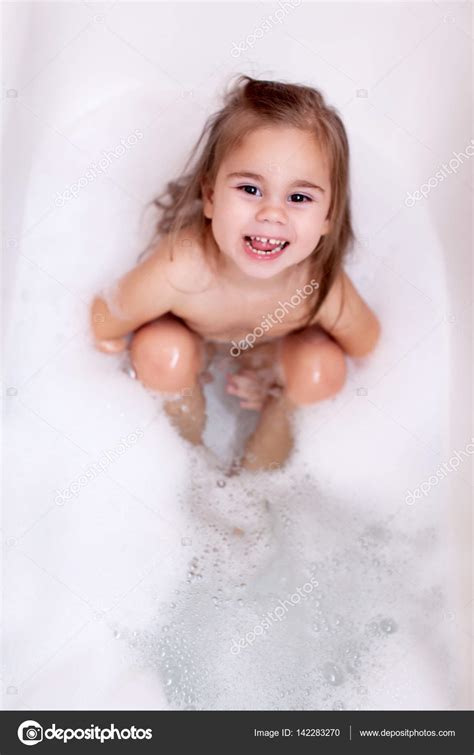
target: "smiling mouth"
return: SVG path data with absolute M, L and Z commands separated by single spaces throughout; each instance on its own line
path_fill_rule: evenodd
M 244 236 L 245 242 L 246 244 L 254 253 L 265 256 L 274 254 L 281 251 L 287 247 L 291 243 L 284 239 L 263 237 L 259 236 Z

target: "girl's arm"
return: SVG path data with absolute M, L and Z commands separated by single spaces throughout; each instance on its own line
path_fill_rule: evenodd
M 316 321 L 336 340 L 348 355 L 355 357 L 363 357 L 372 351 L 379 340 L 380 332 L 380 325 L 377 317 L 361 297 L 345 272 L 341 272 L 329 292 L 322 306 Z
M 170 311 L 174 303 L 176 291 L 168 280 L 169 254 L 169 242 L 164 237 L 149 257 L 126 274 L 105 294 L 94 297 L 91 308 L 91 326 L 96 345 L 100 350 L 112 352 L 122 350 L 126 345 L 125 336 L 142 325 Z

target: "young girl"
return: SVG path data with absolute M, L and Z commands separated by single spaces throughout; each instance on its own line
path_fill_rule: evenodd
M 240 466 L 251 470 L 268 469 L 282 465 L 292 447 L 291 414 L 295 407 L 321 401 L 339 392 L 346 376 L 345 356 L 362 357 L 373 349 L 379 337 L 379 322 L 342 269 L 344 256 L 354 238 L 349 206 L 349 149 L 345 129 L 335 110 L 327 106 L 319 92 L 309 87 L 240 77 L 225 97 L 224 107 L 209 119 L 182 174 L 154 203 L 162 210 L 156 236 L 145 259 L 92 303 L 92 328 L 97 348 L 111 354 L 128 348 L 137 378 L 151 390 L 173 395 L 164 406 L 183 437 L 195 444 L 201 443 L 206 414 L 202 386 L 211 358 L 224 353 L 237 370 L 227 376 L 227 391 L 240 399 L 241 408 L 260 411 L 259 423 L 247 443 Z

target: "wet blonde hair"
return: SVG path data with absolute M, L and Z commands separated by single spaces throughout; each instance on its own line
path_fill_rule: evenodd
M 321 238 L 310 256 L 310 278 L 319 283 L 309 304 L 310 313 L 304 327 L 314 318 L 342 267 L 345 255 L 355 238 L 351 222 L 349 175 L 349 147 L 345 128 L 336 110 L 326 104 L 321 93 L 311 87 L 274 81 L 259 80 L 241 74 L 224 95 L 224 106 L 209 117 L 180 177 L 168 183 L 165 191 L 150 203 L 161 211 L 152 243 L 162 234 L 171 234 L 171 249 L 179 231 L 191 227 L 198 233 L 203 243 L 212 221 L 204 216 L 202 191 L 205 185 L 213 185 L 222 161 L 243 139 L 250 131 L 263 126 L 279 125 L 292 126 L 312 133 L 328 159 L 331 185 L 331 201 L 329 209 L 330 231 Z

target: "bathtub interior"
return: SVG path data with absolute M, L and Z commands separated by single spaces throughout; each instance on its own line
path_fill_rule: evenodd
M 225 478 L 206 456 L 178 439 L 161 409 L 161 401 L 125 374 L 123 357 L 105 357 L 92 349 L 87 323 L 89 300 L 97 290 L 132 266 L 149 239 L 154 218 L 143 209 L 168 178 L 175 175 L 217 98 L 215 90 L 224 80 L 222 71 L 203 78 L 208 60 L 195 80 L 178 61 L 174 76 L 190 83 L 183 89 L 162 79 L 152 84 L 144 62 L 126 54 L 114 35 L 114 76 L 104 63 L 104 30 L 97 22 L 84 32 L 94 49 L 77 73 L 67 51 L 51 87 L 54 65 L 15 104 L 11 118 L 30 153 L 21 226 L 9 234 L 12 257 L 4 386 L 7 443 L 5 449 L 6 608 L 3 628 L 8 661 L 4 682 L 4 705 L 9 708 L 350 709 L 467 707 L 465 603 L 453 521 L 469 521 L 467 464 L 409 506 L 408 496 L 450 456 L 450 373 L 452 293 L 442 242 L 427 201 L 408 207 L 404 197 L 430 175 L 446 147 L 438 131 L 434 157 L 365 95 L 350 97 L 355 88 L 321 62 L 320 84 L 342 113 L 351 141 L 354 215 L 358 240 L 346 268 L 382 322 L 383 340 L 371 358 L 350 361 L 348 383 L 337 397 L 296 414 L 296 451 L 287 467 L 269 474 Z M 361 4 L 353 22 L 363 24 L 379 56 L 378 38 L 395 19 L 407 31 L 402 44 L 408 46 L 424 26 L 454 47 L 451 28 L 414 5 L 381 11 Z M 284 69 L 272 47 L 279 35 L 304 34 L 305 23 L 295 13 L 287 27 L 226 69 L 301 80 L 300 43 L 295 43 Z M 205 388 L 210 411 L 205 438 L 224 463 L 243 428 L 233 400 L 224 397 L 216 371 L 216 381 Z M 181 25 L 180 7 L 145 3 L 136 18 L 120 3 L 105 17 L 116 35 L 128 32 L 134 45 L 147 52 L 149 20 Z M 64 194 L 97 161 L 137 129 L 144 135 L 69 200 Z M 242 29 L 255 27 L 262 8 L 227 7 Z M 436 190 L 452 199 L 465 191 L 466 173 L 462 171 Z M 375 80 L 373 60 L 361 59 L 357 79 Z M 72 37 L 75 10 L 55 10 Z M 325 5 L 324 17 L 334 36 L 338 14 Z M 418 93 L 424 74 L 423 56 L 415 67 Z M 208 20 L 220 11 L 211 4 L 199 7 Z M 52 7 L 45 4 L 35 17 L 45 24 Z M 94 64 L 98 72 L 89 91 L 88 73 Z M 459 126 L 455 145 L 469 143 Z M 394 73 L 392 92 L 402 85 Z

